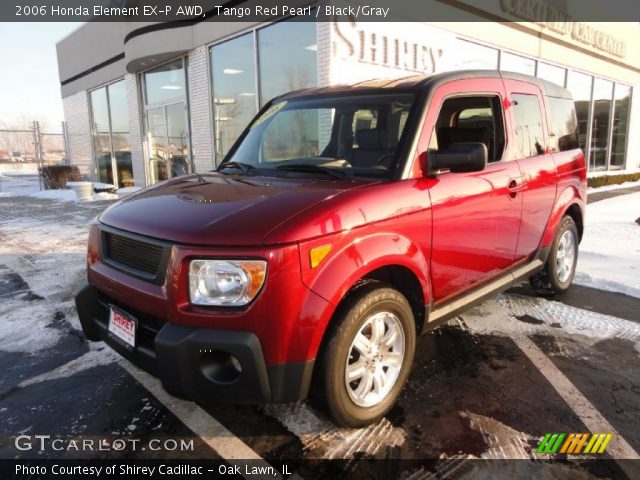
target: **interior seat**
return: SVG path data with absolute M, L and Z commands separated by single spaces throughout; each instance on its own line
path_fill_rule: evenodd
M 394 153 L 393 149 L 385 148 L 385 133 L 383 130 L 375 129 L 365 129 L 357 130 L 355 134 L 355 138 L 358 148 L 354 150 L 353 159 L 351 163 L 355 167 L 372 168 L 378 165 L 383 156 Z
M 489 129 L 480 127 L 474 128 L 440 127 L 437 130 L 438 149 L 448 149 L 453 143 L 478 142 L 485 144 L 488 152 L 490 162 L 493 158 L 494 152 L 493 142 L 491 138 Z

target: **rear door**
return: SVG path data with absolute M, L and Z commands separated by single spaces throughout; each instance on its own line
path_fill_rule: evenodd
M 433 217 L 431 268 L 433 295 L 436 304 L 496 276 L 513 264 L 521 218 L 521 196 L 509 190 L 514 180 L 521 178 L 518 163 L 505 158 L 507 142 L 503 105 L 506 95 L 502 80 L 491 78 L 453 81 L 437 88 L 432 98 L 426 120 L 424 133 L 427 137 L 429 150 L 444 148 L 452 142 L 480 141 L 486 144 L 489 152 L 489 163 L 484 171 L 469 173 L 439 172 L 429 186 Z
M 515 255 L 516 260 L 522 259 L 535 252 L 539 245 L 550 215 L 556 196 L 556 166 L 550 152 L 547 126 L 542 92 L 537 86 L 516 80 L 504 79 L 510 105 L 507 111 L 513 140 L 507 154 L 511 158 L 517 159 L 522 177 L 515 179 L 517 184 L 511 186 L 522 196 L 522 220 Z

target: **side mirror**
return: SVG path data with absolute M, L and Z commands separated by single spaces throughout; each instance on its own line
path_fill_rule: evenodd
M 458 173 L 482 171 L 486 166 L 488 159 L 488 153 L 486 145 L 480 142 L 452 143 L 449 148 L 439 150 L 429 151 L 428 156 L 429 170 L 432 174 L 438 170 L 447 169 L 453 173 Z

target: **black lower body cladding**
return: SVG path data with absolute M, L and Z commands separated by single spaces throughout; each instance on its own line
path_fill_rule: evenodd
M 198 401 L 224 401 L 254 404 L 297 401 L 306 398 L 315 361 L 297 362 L 267 366 L 258 337 L 251 332 L 188 327 L 164 322 L 152 336 L 146 335 L 146 342 L 137 343 L 135 347 L 128 346 L 118 340 L 108 331 L 109 313 L 108 303 L 95 287 L 86 284 L 76 295 L 76 306 L 84 333 L 91 340 L 102 340 L 121 355 L 139 367 L 159 378 L 167 391 L 175 395 Z M 144 316 L 140 315 L 139 321 L 144 323 Z M 129 311 L 135 318 L 137 312 Z M 148 326 L 139 324 L 139 328 Z

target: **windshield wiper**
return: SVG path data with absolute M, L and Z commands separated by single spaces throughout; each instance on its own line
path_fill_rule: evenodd
M 200 183 L 207 183 L 207 180 L 199 173 L 195 171 L 191 173 L 194 175 L 195 175 Z
M 256 168 L 252 165 L 245 163 L 233 161 L 224 162 L 224 163 L 218 167 L 218 171 L 222 170 L 226 168 L 236 168 L 241 170 L 242 172 L 247 173 L 251 170 L 255 169 Z
M 343 180 L 351 178 L 347 174 L 340 172 L 331 168 L 313 164 L 286 164 L 275 167 L 279 170 L 293 171 L 302 172 L 312 172 L 323 173 L 334 177 Z

